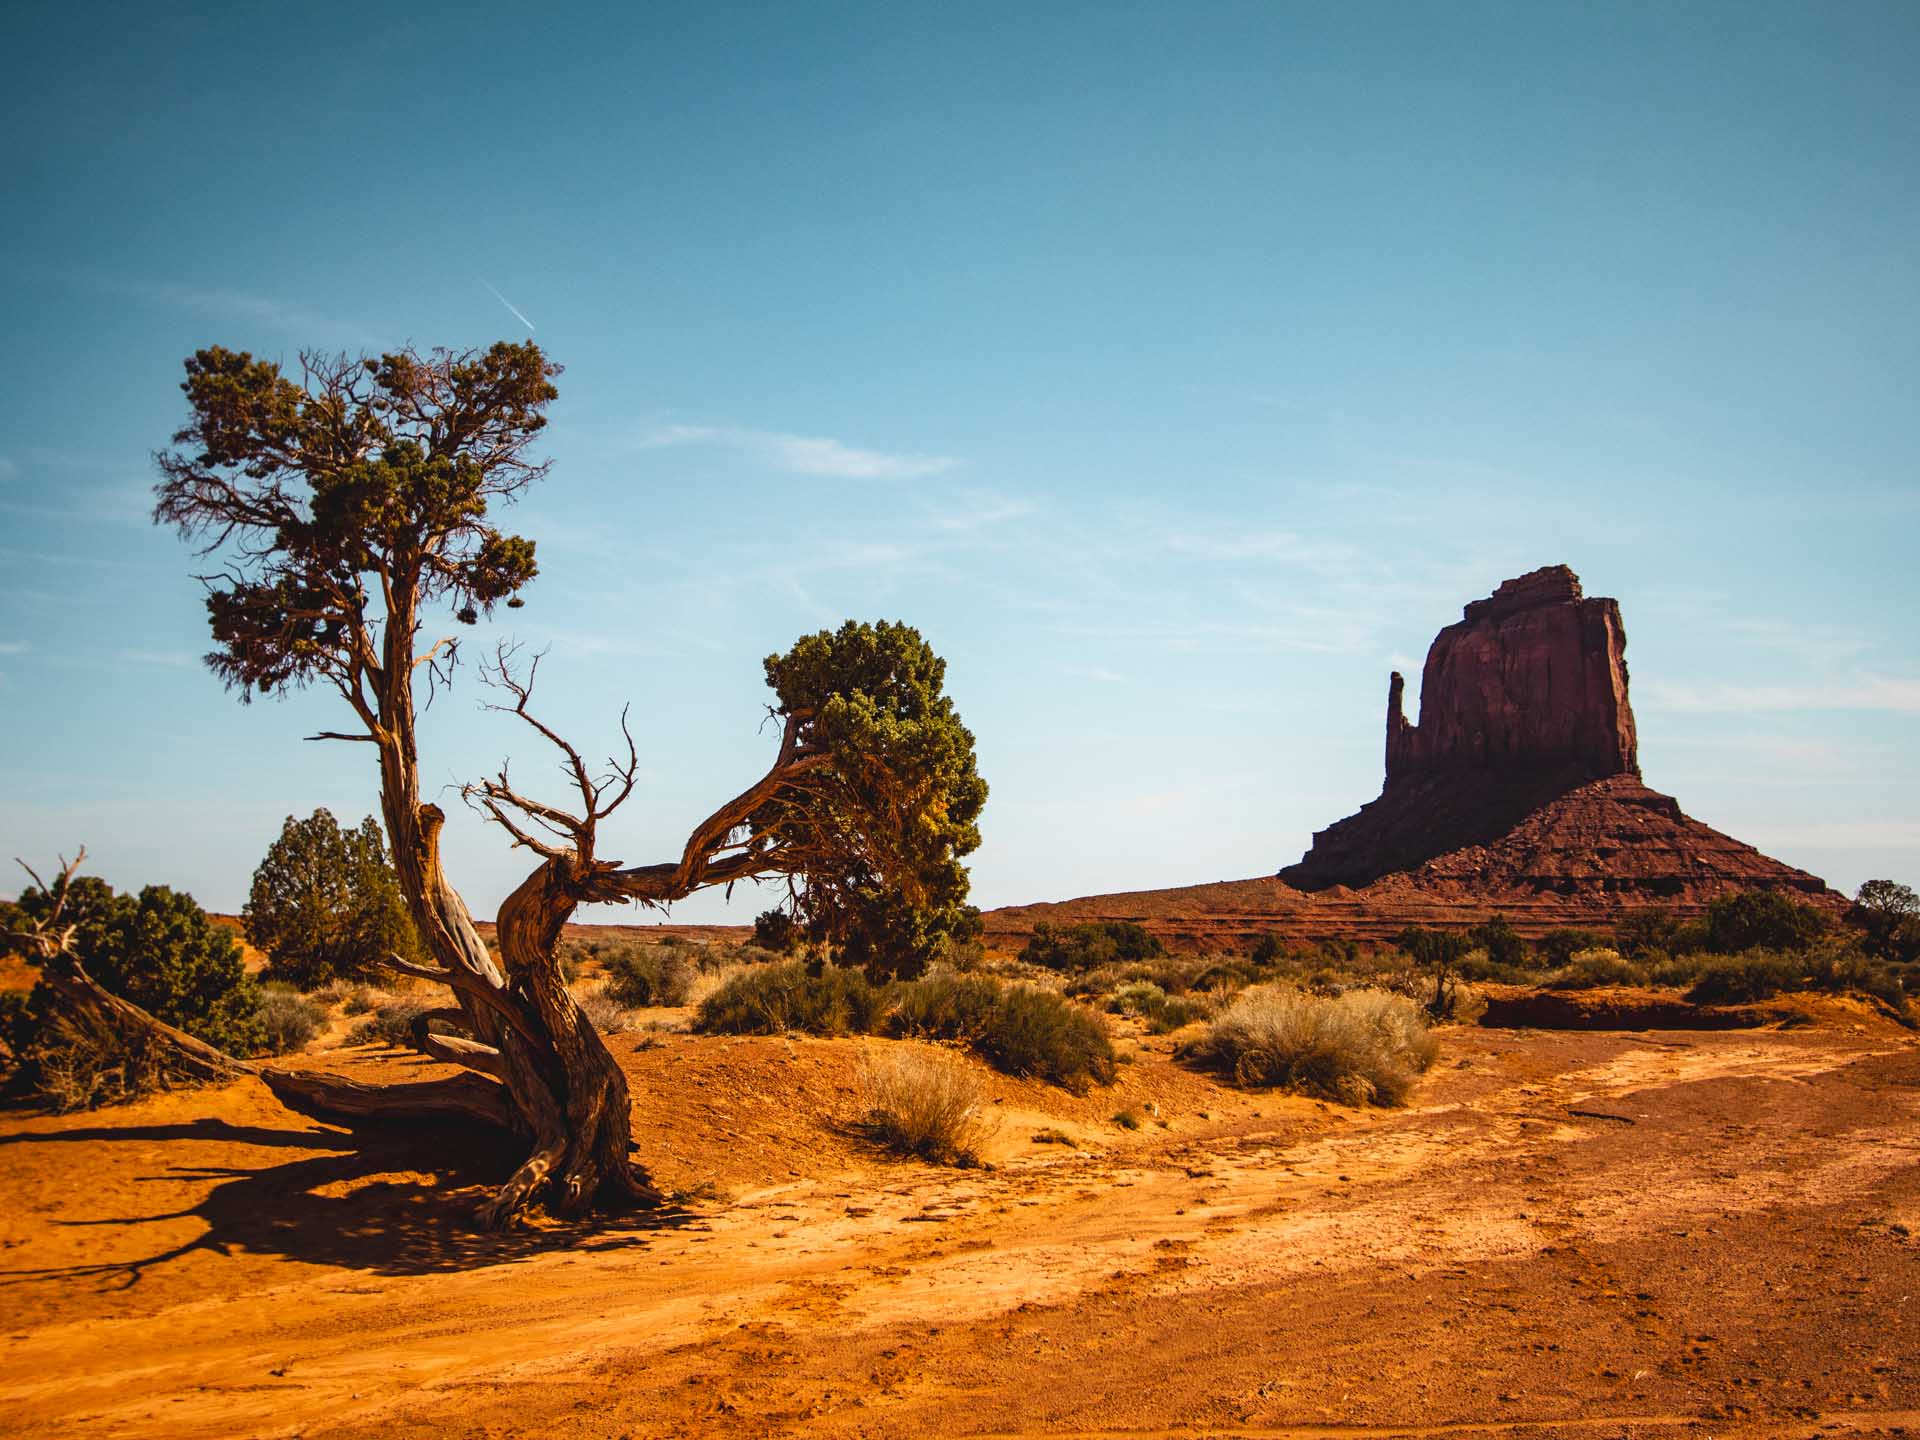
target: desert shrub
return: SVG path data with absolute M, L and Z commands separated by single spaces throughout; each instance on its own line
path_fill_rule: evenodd
M 802 927 L 790 912 L 776 908 L 760 913 L 754 921 L 751 944 L 777 955 L 790 954 L 801 946 L 805 938 Z
M 873 985 L 860 971 L 830 966 L 813 970 L 798 960 L 737 970 L 698 1005 L 693 1028 L 704 1033 L 777 1034 L 794 1031 L 826 1035 L 872 1033 L 885 1013 L 889 996 L 888 987 Z
M 597 1031 L 604 1035 L 620 1034 L 633 1029 L 636 1022 L 631 1010 L 612 995 L 607 988 L 592 989 L 577 998 L 577 1002 Z
M 1131 1109 L 1123 1109 L 1111 1117 L 1114 1124 L 1123 1129 L 1130 1131 L 1136 1131 L 1141 1127 L 1142 1121 L 1141 1116 L 1135 1111 Z
M 345 1042 L 353 1045 L 376 1043 L 404 1046 L 410 1044 L 414 1022 L 430 1011 L 441 1007 L 421 999 L 401 997 L 380 1001 L 374 1009 L 349 1030 Z
M 954 1040 L 973 1046 L 988 1030 L 1004 986 L 986 977 L 941 972 L 901 987 L 895 1009 L 889 1017 L 886 1030 L 892 1035 Z
M 1022 961 L 1057 971 L 1076 972 L 1110 964 L 1134 962 L 1155 958 L 1165 953 L 1160 941 L 1136 922 L 1102 921 L 1057 928 L 1045 922 L 1037 924 L 1031 939 L 1018 956 Z
M 1608 937 L 1591 930 L 1576 928 L 1561 928 L 1548 931 L 1535 946 L 1542 968 L 1557 970 L 1565 968 L 1577 952 L 1606 948 L 1609 944 Z
M 1003 985 L 986 977 L 937 974 L 902 987 L 888 1025 L 889 1033 L 958 1041 L 969 1046 L 996 1068 L 1012 1074 L 1048 1080 L 1078 1093 L 1094 1082 L 1105 1083 L 1113 1079 L 1114 1055 L 1104 1028 L 1094 1016 L 1054 992 L 1027 985 Z
M 335 977 L 364 975 L 394 953 L 412 961 L 420 959 L 420 946 L 393 870 L 379 823 L 369 815 L 356 830 L 344 830 L 324 807 L 303 821 L 290 816 L 255 872 L 242 919 L 247 938 L 269 956 L 269 976 L 308 990 Z
M 1545 988 L 1561 990 L 1577 990 L 1619 985 L 1645 985 L 1649 977 L 1644 969 L 1623 958 L 1617 951 L 1607 948 L 1595 948 L 1573 953 L 1566 965 L 1549 975 L 1543 982 Z
M 1257 978 L 1255 965 L 1231 959 L 1206 961 L 1187 978 L 1184 988 L 1195 991 L 1210 992 L 1242 988 Z M 1174 990 L 1181 988 L 1177 986 L 1167 988 Z
M 137 896 L 119 895 L 98 878 L 84 877 L 72 881 L 62 919 L 76 924 L 74 955 L 95 981 L 164 1021 L 232 1054 L 246 1056 L 260 1047 L 263 1034 L 259 1013 L 259 984 L 247 974 L 232 933 L 212 921 L 190 895 L 161 886 L 148 886 Z M 19 906 L 35 919 L 49 911 L 52 899 L 36 888 L 21 894 Z
M 1503 963 L 1495 961 L 1486 949 L 1476 947 L 1460 957 L 1455 972 L 1460 979 L 1470 981 L 1489 981 L 1508 984 L 1529 984 L 1536 978 L 1535 974 L 1524 962 L 1520 964 Z
M 1157 984 L 1145 980 L 1131 982 L 1117 988 L 1109 998 L 1108 1007 L 1112 1012 L 1137 1018 L 1144 1018 L 1164 1004 L 1168 998 L 1165 991 Z
M 1284 953 L 1283 943 L 1277 935 L 1269 933 L 1260 937 L 1254 944 L 1249 953 L 1249 959 L 1255 966 L 1266 967 L 1274 964 L 1281 959 Z
M 1781 993 L 1803 988 L 1803 960 L 1774 951 L 1750 950 L 1741 954 L 1708 959 L 1701 964 L 1696 980 L 1687 997 L 1697 1003 L 1736 1003 L 1768 999 Z
M 1671 955 L 1676 951 L 1675 939 L 1680 927 L 1669 910 L 1656 906 L 1630 913 L 1618 923 L 1615 929 L 1615 945 L 1623 955 L 1636 960 L 1643 960 L 1662 955 Z
M 1223 1074 L 1242 1086 L 1278 1087 L 1348 1103 L 1402 1104 L 1418 1075 L 1431 1065 L 1439 1050 L 1419 1005 L 1405 997 L 1378 991 L 1352 991 L 1334 998 L 1317 997 L 1286 987 L 1258 987 L 1234 999 L 1200 1038 L 1181 1048 L 1182 1059 Z
M 834 903 L 835 915 L 822 932 L 833 942 L 837 964 L 861 968 L 874 983 L 915 979 L 952 960 L 956 946 L 977 940 L 983 928 L 979 910 L 961 901 L 966 889 L 964 872 L 957 870 L 950 884 L 958 886 L 930 904 L 912 900 L 897 889 L 863 885 L 848 892 Z
M 1455 1006 L 1459 964 L 1474 948 L 1466 934 L 1428 929 L 1416 924 L 1405 928 L 1397 938 L 1398 947 L 1412 958 L 1415 964 L 1433 976 L 1433 992 L 1427 1006 L 1431 1014 L 1444 1017 L 1451 1014 Z
M 1516 970 L 1524 966 L 1527 956 L 1525 943 L 1511 924 L 1504 916 L 1496 914 L 1465 932 L 1469 946 L 1484 953 L 1485 963 L 1491 968 L 1508 971 Z
M 1143 1020 L 1151 1033 L 1161 1034 L 1168 1033 L 1210 1013 L 1209 1008 L 1204 1002 L 1168 995 L 1160 986 L 1149 981 L 1134 981 L 1117 988 L 1109 999 L 1108 1008 L 1114 1012 Z
M 716 946 L 703 948 L 695 957 L 698 969 L 704 974 L 712 974 L 724 969 L 742 965 L 779 963 L 787 957 L 747 942 L 730 950 Z
M 868 1062 L 862 1067 L 863 1115 L 857 1127 L 875 1143 L 897 1154 L 914 1156 L 936 1164 L 967 1166 L 979 1164 L 979 1151 L 991 1130 L 985 1117 L 985 1094 L 977 1078 L 958 1060 L 941 1054 L 908 1053 Z
M 0 991 L 0 1075 L 9 1072 L 17 1066 L 30 1048 L 39 1029 L 40 1017 L 32 1001 L 32 991 L 9 989 Z
M 275 1055 L 291 1053 L 305 1048 L 319 1033 L 326 1023 L 327 1011 L 323 1005 L 287 985 L 270 983 L 262 987 L 259 1014 L 263 1032 L 262 1046 L 267 1052 Z
M 606 948 L 598 956 L 606 974 L 606 994 L 618 1004 L 630 1008 L 650 1006 L 679 1006 L 687 1003 L 695 972 L 687 947 L 673 947 L 642 944 L 625 944 Z
M 1711 901 L 1706 917 L 1707 948 L 1719 954 L 1732 955 L 1758 948 L 1773 950 L 1807 950 L 1826 929 L 1826 917 L 1816 908 L 1797 902 L 1780 891 L 1752 891 Z
M 1015 1075 L 1049 1080 L 1077 1094 L 1093 1083 L 1110 1083 L 1115 1075 L 1115 1057 L 1106 1031 L 1095 1016 L 1054 992 L 1016 983 L 1003 988 L 984 1033 L 972 1044 L 994 1067 Z
M 31 1053 L 27 1068 L 33 1093 L 54 1112 L 67 1113 L 117 1103 L 170 1087 L 165 1057 L 150 1035 L 113 1029 L 73 1028 L 56 1019 L 46 1026 Z

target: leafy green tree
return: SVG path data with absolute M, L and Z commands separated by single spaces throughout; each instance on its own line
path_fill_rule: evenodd
M 780 787 L 748 819 L 748 849 L 786 856 L 804 878 L 797 888 L 797 916 L 808 932 L 839 947 L 845 963 L 862 965 L 873 977 L 913 978 L 950 945 L 979 933 L 978 911 L 966 903 L 970 880 L 962 860 L 981 843 L 978 822 L 988 790 L 976 767 L 974 740 L 944 690 L 945 664 L 915 629 L 898 622 L 847 623 L 835 631 L 820 631 L 764 662 L 768 683 L 780 700 L 777 715 L 806 717 L 796 739 L 818 766 L 801 785 Z
M 241 953 L 230 931 L 212 921 L 190 895 L 161 886 L 146 886 L 137 897 L 118 894 L 96 877 L 78 877 L 69 885 L 61 919 L 77 926 L 69 953 L 103 989 L 132 1002 L 158 1019 L 229 1053 L 248 1054 L 264 1041 L 258 984 L 245 971 Z M 52 913 L 56 898 L 35 887 L 20 895 L 19 908 L 31 920 Z
M 1846 916 L 1847 922 L 1861 930 L 1866 947 L 1874 954 L 1887 961 L 1904 964 L 1920 962 L 1920 896 L 1909 886 L 1887 879 L 1873 879 L 1862 883 Z
M 1719 954 L 1736 954 L 1755 948 L 1801 951 L 1810 947 L 1827 929 L 1827 920 L 1818 909 L 1795 901 L 1781 891 L 1751 891 L 1710 901 L 1706 917 L 1707 949 Z
M 248 939 L 270 957 L 270 976 L 309 990 L 337 978 L 359 977 L 394 955 L 413 962 L 420 958 L 419 945 L 377 821 L 369 815 L 356 829 L 344 832 L 328 809 L 320 808 L 304 821 L 290 816 L 254 874 L 242 920 Z

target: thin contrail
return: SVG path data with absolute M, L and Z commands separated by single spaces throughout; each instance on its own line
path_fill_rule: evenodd
M 532 333 L 536 329 L 532 322 L 497 290 L 482 278 L 480 283 L 507 309 L 529 329 Z

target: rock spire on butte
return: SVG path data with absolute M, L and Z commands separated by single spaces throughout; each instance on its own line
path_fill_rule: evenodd
M 1308 854 L 1278 877 L 1303 890 L 1366 886 L 1385 876 L 1406 872 L 1417 882 L 1495 891 L 1605 896 L 1614 902 L 1663 899 L 1698 902 L 1732 889 L 1781 887 L 1824 896 L 1823 883 L 1685 816 L 1676 801 L 1641 784 L 1620 608 L 1614 599 L 1585 597 L 1578 577 L 1566 566 L 1551 566 L 1505 582 L 1436 636 L 1424 665 L 1418 725 L 1404 718 L 1402 676 L 1391 676 L 1386 719 L 1386 780 L 1380 797 L 1316 835 Z

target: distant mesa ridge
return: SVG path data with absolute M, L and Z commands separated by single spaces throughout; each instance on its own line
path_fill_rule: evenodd
M 1395 872 L 1454 886 L 1621 894 L 1701 901 L 1734 888 L 1783 888 L 1825 894 L 1824 883 L 1688 818 L 1675 800 L 1641 784 L 1620 607 L 1612 598 L 1585 597 L 1578 575 L 1558 564 L 1506 581 L 1435 637 L 1424 665 L 1418 725 L 1404 718 L 1402 676 L 1391 675 L 1386 715 L 1385 782 L 1380 798 L 1317 834 L 1307 855 L 1278 876 L 1300 890 L 1366 886 Z

